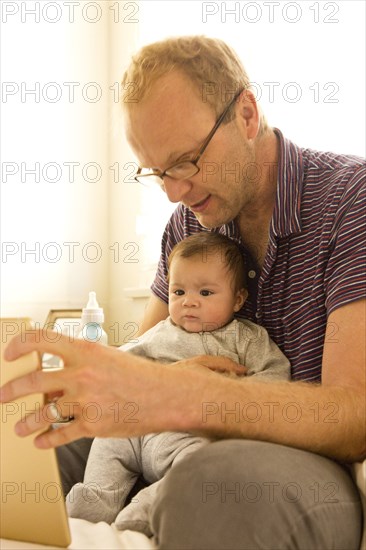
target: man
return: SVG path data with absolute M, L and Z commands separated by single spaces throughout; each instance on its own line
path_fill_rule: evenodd
M 124 77 L 126 133 L 140 164 L 136 179 L 160 182 L 170 201 L 180 203 L 165 231 L 159 268 L 141 332 L 168 316 L 165 275 L 165 260 L 175 243 L 195 231 L 218 230 L 239 242 L 248 266 L 249 297 L 240 314 L 263 325 L 291 362 L 293 381 L 264 384 L 247 379 L 243 387 L 230 378 L 219 377 L 209 369 L 230 369 L 230 362 L 222 357 L 201 357 L 185 362 L 186 369 L 161 366 L 108 349 L 60 340 L 59 344 L 14 341 L 7 352 L 10 359 L 32 348 L 61 354 L 68 369 L 61 372 L 24 378 L 4 388 L 4 401 L 32 391 L 64 392 L 58 403 L 58 413 L 68 415 L 67 402 L 77 403 L 73 409 L 74 422 L 65 428 L 36 437 L 37 444 L 46 447 L 64 444 L 83 436 L 126 436 L 166 430 L 182 430 L 224 439 L 198 451 L 170 472 L 160 492 L 152 517 L 156 540 L 161 548 L 358 548 L 362 516 L 357 492 L 343 463 L 365 458 L 365 333 L 364 214 L 365 166 L 361 159 L 302 150 L 267 125 L 250 90 L 248 77 L 236 55 L 221 41 L 200 37 L 168 40 L 146 48 L 134 59 Z M 20 436 L 48 426 L 49 419 L 30 416 L 18 426 Z M 81 412 L 88 402 L 98 402 L 102 411 L 100 423 L 89 424 Z M 126 406 L 137 404 L 136 423 L 126 421 Z

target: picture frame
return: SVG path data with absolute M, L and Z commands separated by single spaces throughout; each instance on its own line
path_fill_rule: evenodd
M 76 337 L 81 328 L 82 309 L 51 309 L 48 314 L 43 328 L 48 330 L 52 330 L 68 336 Z
M 77 338 L 79 331 L 80 333 L 81 325 L 82 309 L 51 309 L 48 314 L 43 329 L 45 330 L 53 331 L 67 336 L 73 340 L 73 339 Z M 59 357 L 45 352 L 42 357 L 42 366 L 43 370 L 58 370 L 63 368 L 63 362 Z

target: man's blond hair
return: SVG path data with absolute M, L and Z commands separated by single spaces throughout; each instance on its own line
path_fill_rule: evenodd
M 214 111 L 217 118 L 227 105 L 240 90 L 250 90 L 250 81 L 245 69 L 235 52 L 225 43 L 221 40 L 202 36 L 185 36 L 181 37 L 171 38 L 144 46 L 137 54 L 133 56 L 130 64 L 123 76 L 122 83 L 122 100 L 124 108 L 130 109 L 147 97 L 157 80 L 173 71 L 178 70 L 188 77 L 195 87 L 203 102 L 208 104 Z M 267 122 L 261 113 L 260 134 L 267 130 Z M 227 122 L 233 118 L 233 109 L 230 110 L 226 118 Z

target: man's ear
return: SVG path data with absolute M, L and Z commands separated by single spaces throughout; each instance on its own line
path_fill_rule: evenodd
M 259 109 L 257 104 L 256 99 L 253 93 L 250 89 L 245 89 L 241 95 L 236 106 L 239 125 L 242 129 L 245 134 L 247 139 L 251 140 L 255 139 L 258 133 L 260 124 L 260 116 Z
M 234 307 L 234 312 L 236 312 L 240 310 L 248 296 L 248 291 L 245 289 L 243 288 L 236 292 L 236 299 Z

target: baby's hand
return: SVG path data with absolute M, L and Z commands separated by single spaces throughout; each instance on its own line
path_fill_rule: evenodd
M 232 360 L 227 357 L 221 356 L 200 355 L 191 358 L 182 360 L 171 364 L 177 366 L 181 368 L 188 367 L 204 367 L 216 372 L 220 373 L 233 375 L 240 376 L 246 376 L 248 368 Z

